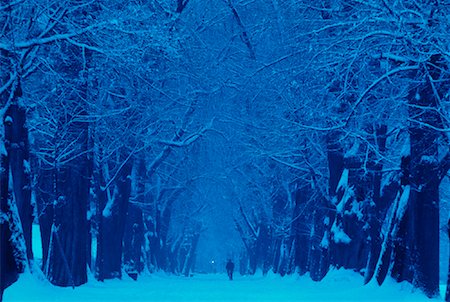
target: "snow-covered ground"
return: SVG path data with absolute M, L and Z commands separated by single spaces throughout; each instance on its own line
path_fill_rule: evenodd
M 20 280 L 5 291 L 4 302 L 34 301 L 166 301 L 299 301 L 430 301 L 419 290 L 413 291 L 411 285 L 406 283 L 398 284 L 389 280 L 381 288 L 374 284 L 363 286 L 361 277 L 355 273 L 344 271 L 333 271 L 321 282 L 317 283 L 312 281 L 307 277 L 290 276 L 282 278 L 276 275 L 247 277 L 237 276 L 234 281 L 228 281 L 226 276 L 221 274 L 201 275 L 195 275 L 189 278 L 169 276 L 161 274 L 142 277 L 136 282 L 128 278 L 121 280 L 110 280 L 103 282 L 92 280 L 85 285 L 74 289 L 54 287 L 48 283 L 30 275 L 21 276 Z M 443 301 L 443 299 L 436 299 L 432 301 Z

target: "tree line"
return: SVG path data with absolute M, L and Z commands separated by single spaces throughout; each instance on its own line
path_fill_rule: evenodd
M 366 283 L 375 280 L 381 285 L 387 276 L 414 284 L 430 297 L 439 295 L 439 223 L 441 184 L 450 167 L 448 141 L 448 52 L 449 23 L 447 1 L 334 0 L 312 4 L 307 1 L 276 0 L 252 2 L 238 1 L 110 1 L 6 1 L 0 2 L 1 122 L 1 289 L 13 284 L 23 270 L 42 270 L 51 283 L 61 286 L 78 286 L 87 282 L 87 268 L 93 270 L 98 280 L 121 277 L 123 271 L 135 279 L 145 268 L 189 275 L 193 268 L 198 242 L 206 224 L 207 204 L 197 198 L 210 187 L 199 181 L 209 171 L 198 163 L 215 157 L 198 151 L 199 146 L 221 148 L 226 160 L 215 164 L 221 171 L 214 176 L 228 196 L 236 230 L 242 239 L 241 273 L 272 270 L 278 274 L 309 273 L 313 280 L 321 280 L 332 266 L 360 271 Z M 34 263 L 31 242 L 32 221 L 40 223 L 43 251 L 42 263 Z

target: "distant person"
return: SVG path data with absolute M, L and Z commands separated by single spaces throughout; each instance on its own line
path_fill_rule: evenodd
M 233 280 L 234 263 L 229 259 L 226 265 L 227 275 L 228 273 L 229 280 Z

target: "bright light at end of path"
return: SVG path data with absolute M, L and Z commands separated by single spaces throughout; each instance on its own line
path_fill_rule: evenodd
M 212 259 L 211 264 L 214 264 L 216 262 L 213 260 Z

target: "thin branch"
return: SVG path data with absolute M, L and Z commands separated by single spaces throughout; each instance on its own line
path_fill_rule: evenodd
M 416 65 L 412 65 L 414 66 L 406 66 L 397 68 L 390 71 L 386 73 L 373 82 L 359 97 L 355 103 L 350 113 L 347 117 L 343 124 L 343 125 L 347 126 L 349 122 L 355 113 L 357 108 L 362 102 L 372 89 L 373 89 L 380 83 L 387 78 L 397 73 L 403 72 L 405 71 L 418 70 L 420 66 Z
M 231 0 L 227 0 L 227 4 L 231 10 L 236 21 L 241 29 L 242 40 L 247 47 L 249 51 L 251 60 L 256 58 L 255 52 L 251 43 L 245 27 L 236 9 L 232 3 Z

